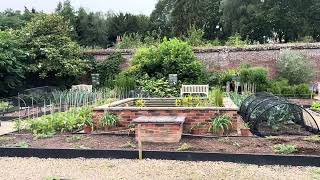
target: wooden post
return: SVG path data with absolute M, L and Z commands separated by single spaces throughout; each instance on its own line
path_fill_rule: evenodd
M 142 160 L 143 158 L 142 151 L 142 147 L 141 132 L 141 124 L 138 124 L 138 146 L 139 156 L 139 160 Z

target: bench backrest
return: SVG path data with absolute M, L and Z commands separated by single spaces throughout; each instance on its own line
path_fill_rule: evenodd
M 81 84 L 83 85 L 73 85 L 71 89 L 73 91 L 81 91 L 92 92 L 92 85 L 85 85 Z
M 207 97 L 209 93 L 209 85 L 182 85 L 180 93 L 181 97 L 185 94 L 205 94 Z

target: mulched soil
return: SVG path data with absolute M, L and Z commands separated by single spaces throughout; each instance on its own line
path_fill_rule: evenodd
M 272 147 L 277 144 L 287 144 L 296 145 L 299 151 L 294 154 L 320 155 L 320 142 L 316 143 L 307 141 L 303 137 L 291 136 L 284 136 L 270 139 L 253 137 L 230 137 L 212 138 L 192 137 L 184 136 L 179 143 L 143 143 L 143 150 L 177 151 L 185 142 L 189 147 L 186 151 L 207 152 L 241 153 L 270 154 L 274 154 Z M 56 135 L 50 138 L 44 139 L 36 139 L 30 134 L 12 134 L 0 137 L 0 147 L 18 147 L 27 146 L 31 148 L 60 148 L 93 149 L 112 149 L 135 150 L 137 149 L 137 143 L 133 136 L 121 135 L 82 135 L 64 134 Z

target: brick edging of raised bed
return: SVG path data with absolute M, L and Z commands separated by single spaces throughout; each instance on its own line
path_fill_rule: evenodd
M 301 166 L 313 166 L 320 167 L 320 156 L 294 155 L 278 155 L 256 154 L 241 154 L 219 153 L 190 152 L 179 152 L 157 151 L 143 151 L 143 157 L 146 159 L 170 160 L 191 161 L 218 161 L 238 163 L 252 164 L 261 165 L 278 165 Z M 66 159 L 77 158 L 101 158 L 124 159 L 138 159 L 138 151 L 128 150 L 90 150 L 68 149 L 47 149 L 25 148 L 0 148 L 0 157 L 26 157 L 49 158 L 62 158 Z

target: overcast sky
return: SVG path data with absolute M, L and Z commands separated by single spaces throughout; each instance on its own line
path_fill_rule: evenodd
M 110 10 L 117 12 L 129 12 L 135 14 L 144 14 L 149 15 L 155 7 L 157 0 L 71 0 L 72 5 L 77 9 L 81 6 L 88 10 L 95 11 L 99 11 L 106 12 Z M 0 0 L 0 11 L 10 8 L 16 10 L 23 10 L 25 6 L 31 9 L 32 7 L 39 11 L 49 12 L 53 12 L 56 7 L 57 3 L 63 0 Z

